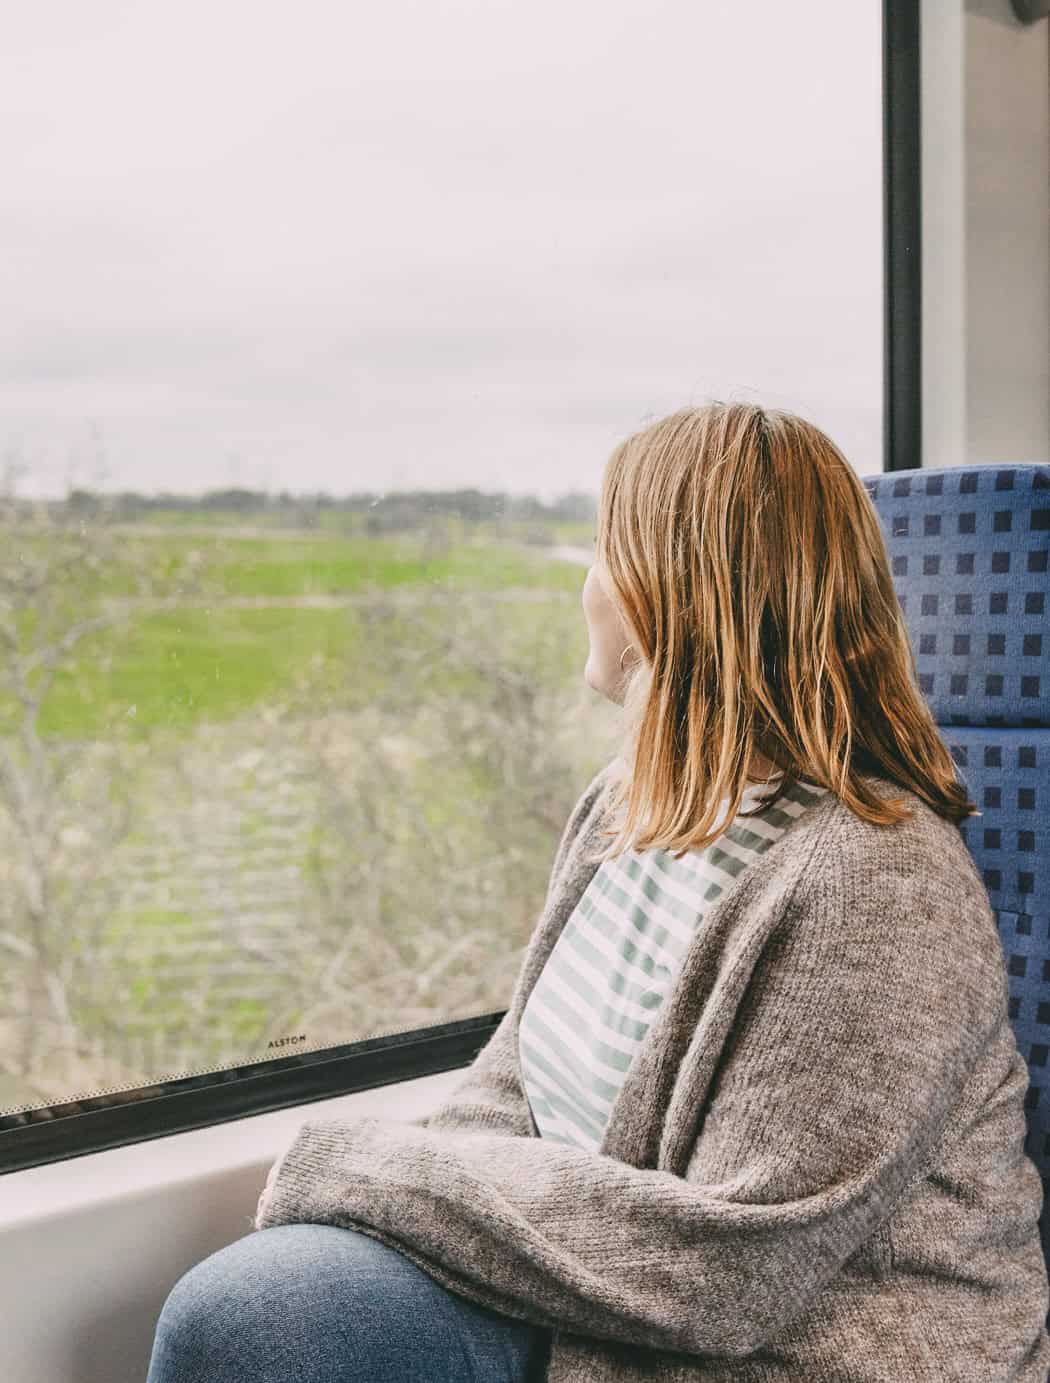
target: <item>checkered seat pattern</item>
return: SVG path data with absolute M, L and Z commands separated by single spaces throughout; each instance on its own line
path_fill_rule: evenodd
M 862 479 L 880 518 L 898 597 L 913 645 L 919 682 L 970 796 L 981 813 L 958 827 L 985 883 L 997 921 L 1008 971 L 1010 1016 L 1029 1070 L 1026 1149 L 1043 1177 L 1044 1205 L 1041 1226 L 1044 1253 L 1050 1264 L 1050 1063 L 1050 668 L 1046 609 L 1050 544 L 1050 463 L 902 470 Z

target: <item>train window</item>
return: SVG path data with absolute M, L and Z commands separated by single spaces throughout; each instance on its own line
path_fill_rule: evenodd
M 614 752 L 616 713 L 582 679 L 588 639 L 580 608 L 602 466 L 623 436 L 682 404 L 729 396 L 799 411 L 827 430 L 862 474 L 887 465 L 885 273 L 895 265 L 902 313 L 915 298 L 903 241 L 885 258 L 883 6 L 820 0 L 803 6 L 486 0 L 348 5 L 62 3 L 10 12 L 2 57 L 4 281 L 0 622 L 0 1166 L 10 1168 L 466 1062 L 499 1019 L 544 896 L 553 849 L 579 787 Z

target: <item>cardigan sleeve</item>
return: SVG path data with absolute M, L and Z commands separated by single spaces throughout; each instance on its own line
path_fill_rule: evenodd
M 769 1341 L 801 1314 L 862 1244 L 891 1214 L 903 1191 L 934 1150 L 986 1043 L 1005 1017 L 1005 971 L 992 916 L 974 879 L 955 868 L 916 869 L 887 846 L 876 861 L 826 859 L 820 874 L 805 872 L 754 968 L 689 1148 L 685 1175 L 632 1166 L 606 1155 L 550 1140 L 483 1130 L 440 1130 L 375 1118 L 307 1121 L 286 1154 L 258 1228 L 303 1221 L 355 1228 L 396 1248 L 447 1288 L 491 1309 L 542 1326 L 693 1355 L 745 1356 Z

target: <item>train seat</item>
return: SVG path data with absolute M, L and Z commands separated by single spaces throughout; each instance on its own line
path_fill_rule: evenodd
M 1000 933 L 1008 973 L 1010 1016 L 1030 1073 L 1025 1148 L 1043 1177 L 1044 1208 L 1040 1223 L 1044 1253 L 1050 1265 L 1050 1207 L 1046 1205 L 1050 1163 L 1050 663 L 1047 610 L 1050 551 L 1050 464 L 987 464 L 952 468 L 904 470 L 862 478 L 879 514 L 897 592 L 913 646 L 919 682 L 970 795 L 983 815 L 960 824 L 960 831 L 986 885 Z

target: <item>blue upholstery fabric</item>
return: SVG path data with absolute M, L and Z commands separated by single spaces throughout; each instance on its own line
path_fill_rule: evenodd
M 894 472 L 862 478 L 881 521 L 897 593 L 911 638 L 920 684 L 971 798 L 983 815 L 969 818 L 959 828 L 984 880 L 998 923 L 1009 978 L 1010 1016 L 1029 1070 L 1026 1149 L 1043 1176 L 1042 1242 L 1050 1264 L 1050 1208 L 1045 1205 L 1050 1177 L 1050 687 L 1046 610 L 1050 545 L 1050 464 L 1017 464 Z

